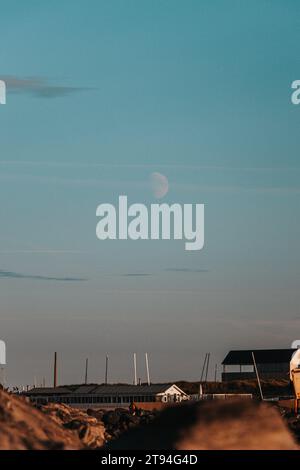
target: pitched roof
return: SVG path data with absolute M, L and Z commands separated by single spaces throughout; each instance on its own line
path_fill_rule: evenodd
M 49 387 L 36 387 L 26 392 L 26 394 L 35 395 L 54 395 L 67 394 L 71 393 L 71 390 L 69 388 L 65 387 L 55 387 L 57 388 Z
M 293 353 L 295 349 L 269 349 L 264 350 L 233 350 L 229 352 L 221 364 L 226 365 L 253 365 L 252 352 L 254 353 L 256 364 L 281 363 L 289 363 L 291 359 Z
M 63 394 L 78 395 L 100 395 L 104 396 L 115 395 L 130 395 L 134 396 L 145 395 L 155 395 L 161 393 L 165 393 L 170 387 L 175 386 L 181 394 L 186 394 L 177 386 L 168 382 L 168 384 L 139 385 L 81 385 L 76 388 L 72 386 L 72 390 L 66 387 L 46 388 L 35 388 L 26 393 L 28 395 L 59 395 Z
M 103 395 L 111 395 L 115 394 L 126 395 L 145 395 L 163 393 L 170 388 L 174 384 L 154 384 L 152 385 L 101 385 L 95 388 L 92 392 L 92 394 Z M 77 389 L 74 393 L 78 393 Z
M 73 393 L 88 394 L 93 393 L 93 391 L 99 386 L 96 384 L 92 384 L 94 385 L 81 385 L 77 388 L 73 389 Z

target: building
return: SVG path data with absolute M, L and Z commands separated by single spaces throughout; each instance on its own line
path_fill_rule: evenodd
M 289 364 L 295 349 L 271 349 L 269 350 L 234 350 L 229 352 L 222 363 L 223 366 L 222 381 L 253 379 L 256 378 L 253 361 L 252 352 L 254 353 L 255 360 L 259 376 L 262 379 L 289 379 Z
M 188 395 L 175 384 L 154 384 L 152 385 L 81 385 L 76 387 L 34 388 L 26 393 L 30 400 L 36 404 L 57 403 L 64 403 L 71 406 L 83 408 L 94 407 L 106 407 L 129 406 L 131 402 L 138 403 L 145 403 L 149 404 L 154 403 L 173 403 L 189 399 Z

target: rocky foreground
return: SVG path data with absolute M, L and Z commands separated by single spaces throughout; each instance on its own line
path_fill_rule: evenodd
M 0 449 L 36 450 L 57 449 L 65 450 L 98 449 L 104 448 L 113 449 L 145 449 L 149 450 L 170 449 L 186 450 L 207 449 L 276 449 L 280 450 L 299 449 L 294 436 L 300 435 L 300 422 L 295 416 L 287 415 L 285 420 L 277 408 L 251 401 L 237 402 L 215 402 L 196 404 L 191 404 L 169 408 L 161 412 L 145 412 L 138 416 L 132 416 L 125 408 L 112 411 L 102 410 L 87 410 L 87 412 L 64 405 L 52 404 L 35 408 L 23 398 L 9 394 L 0 389 Z

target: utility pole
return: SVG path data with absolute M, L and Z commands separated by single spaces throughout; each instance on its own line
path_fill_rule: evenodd
M 134 373 L 134 385 L 137 385 L 137 366 L 136 357 L 136 353 L 134 353 L 133 356 Z
M 204 381 L 203 380 L 205 368 L 207 359 L 207 355 L 208 355 L 206 352 L 205 357 L 202 370 L 201 375 L 200 382 Z
M 54 374 L 53 387 L 55 388 L 57 385 L 57 352 L 55 352 L 54 355 Z
M 215 369 L 214 382 L 217 382 L 217 364 L 215 364 Z
M 261 384 L 257 368 L 254 352 L 252 352 L 252 357 L 255 371 L 258 384 L 260 393 L 260 396 L 262 401 L 264 400 Z
M 206 371 L 205 382 L 207 382 L 208 373 L 209 367 L 210 353 L 208 353 L 207 358 Z
M 147 376 L 147 383 L 149 387 L 150 385 L 150 377 L 149 368 L 148 353 L 145 353 L 146 370 Z
M 88 382 L 88 358 L 86 358 L 85 369 L 85 384 L 89 383 Z
M 105 366 L 105 385 L 109 384 L 108 383 L 108 359 L 109 361 L 108 355 L 106 355 Z

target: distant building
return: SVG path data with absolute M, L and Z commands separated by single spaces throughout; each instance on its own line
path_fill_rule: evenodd
M 177 402 L 189 399 L 188 395 L 175 384 L 155 384 L 151 385 L 83 385 L 76 387 L 36 388 L 32 389 L 25 394 L 36 404 L 57 403 L 64 403 L 71 406 L 84 408 L 88 407 L 119 406 L 129 406 L 130 402 L 139 403 L 155 403 L 160 402 L 164 403 Z
M 293 353 L 296 349 L 272 349 L 270 350 L 234 350 L 229 352 L 222 363 L 223 366 L 222 381 L 241 380 L 256 378 L 252 355 L 253 351 L 256 363 L 258 372 L 261 379 L 289 379 L 289 364 Z

